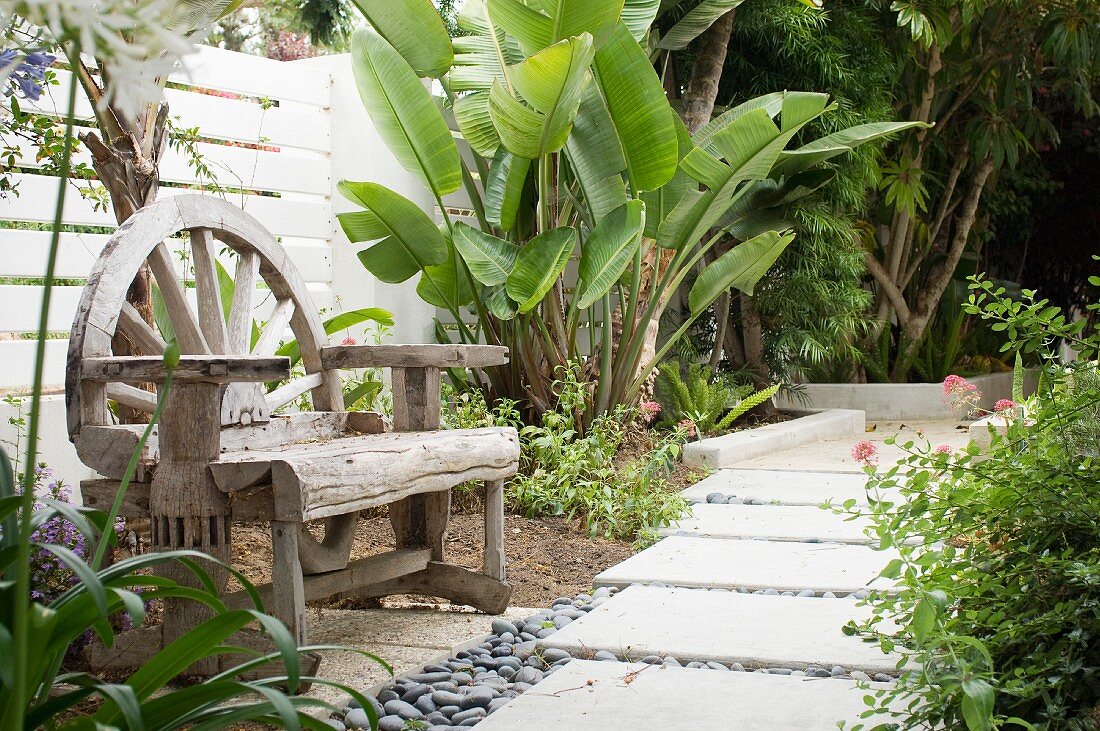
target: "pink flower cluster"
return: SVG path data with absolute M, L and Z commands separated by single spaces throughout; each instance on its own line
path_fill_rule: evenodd
M 1016 407 L 1015 402 L 1010 399 L 999 399 L 994 406 L 994 413 L 1001 413 L 1012 409 Z
M 357 340 L 353 337 L 349 336 L 344 338 L 341 342 L 341 346 L 353 346 L 357 345 Z
M 662 410 L 661 406 L 658 402 L 650 400 L 642 403 L 640 408 L 642 419 L 647 423 L 653 423 Z
M 953 450 L 951 446 L 947 444 L 940 444 L 935 448 L 934 453 L 939 454 L 951 454 Z
M 872 442 L 868 440 L 862 440 L 854 445 L 851 453 L 854 460 L 866 466 L 878 464 L 878 454 L 876 445 Z
M 952 409 L 967 415 L 976 408 L 981 399 L 981 393 L 975 384 L 969 383 L 964 377 L 953 374 L 944 379 L 942 386 L 944 400 L 951 405 Z
M 686 418 L 678 422 L 678 427 L 684 430 L 687 437 L 692 438 L 696 436 L 697 430 L 695 422 L 692 419 Z

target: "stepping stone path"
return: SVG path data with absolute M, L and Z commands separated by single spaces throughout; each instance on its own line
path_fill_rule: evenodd
M 732 504 L 773 504 L 819 506 L 827 500 L 838 506 L 851 498 L 861 505 L 867 505 L 866 475 L 862 473 L 811 473 L 800 471 L 721 469 L 680 493 L 687 501 L 694 503 L 714 503 L 717 496 L 723 496 Z M 892 494 L 886 493 L 883 497 L 888 499 Z
M 900 656 L 886 656 L 876 645 L 846 636 L 839 630 L 846 622 L 871 617 L 870 609 L 851 599 L 827 599 L 758 595 L 675 588 L 632 586 L 539 643 L 542 647 L 562 649 L 579 658 L 586 651 L 606 650 L 624 659 L 639 659 L 650 656 L 674 656 L 679 663 L 715 661 L 725 665 L 737 662 L 747 669 L 778 667 L 801 670 L 814 665 L 831 668 L 837 665 L 871 674 L 894 672 Z M 715 631 L 716 625 L 736 628 L 729 632 Z
M 634 583 L 656 583 L 673 586 L 802 592 L 807 589 L 817 594 L 832 592 L 839 596 L 875 589 L 888 589 L 892 582 L 873 578 L 898 553 L 891 551 L 876 551 L 870 547 L 838 544 L 782 542 L 670 536 L 596 576 L 594 582 L 596 586 L 626 587 Z
M 565 729 L 753 729 L 815 731 L 835 731 L 838 718 L 857 721 L 866 708 L 861 698 L 868 692 L 851 680 L 825 680 L 637 664 L 575 660 L 477 725 L 481 731 L 561 731 Z M 865 719 L 865 729 L 890 720 L 886 718 Z M 871 682 L 871 688 L 885 687 Z
M 769 505 L 763 506 L 701 503 L 692 506 L 690 515 L 673 525 L 660 531 L 660 535 L 681 535 L 723 538 L 745 538 L 771 541 L 832 542 L 851 544 L 868 544 L 870 540 L 865 531 L 871 523 L 866 519 L 848 520 L 829 510 L 811 506 Z
M 477 724 L 484 731 L 515 729 L 536 731 L 607 724 L 625 728 L 835 729 L 838 721 L 859 722 L 869 681 L 892 681 L 903 658 L 843 632 L 844 624 L 868 617 L 871 610 L 858 602 L 872 590 L 891 591 L 894 583 L 877 576 L 897 552 L 873 550 L 864 531 L 868 524 L 820 507 L 825 502 L 866 504 L 865 474 L 769 469 L 756 460 L 757 469 L 723 469 L 684 491 L 683 496 L 692 504 L 691 514 L 663 532 L 662 540 L 595 577 L 595 587 L 621 589 L 536 641 L 536 651 L 562 666 L 540 684 Z M 852 448 L 850 440 L 828 442 L 834 450 Z M 875 725 L 877 719 L 863 719 L 866 728 Z M 776 462 L 785 465 L 793 461 L 786 455 Z

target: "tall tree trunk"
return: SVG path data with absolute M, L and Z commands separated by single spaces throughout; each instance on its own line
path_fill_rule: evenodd
M 693 63 L 690 81 L 683 98 L 682 118 L 689 132 L 693 134 L 711 119 L 728 50 L 728 46 L 732 30 L 735 11 L 731 10 L 713 23 L 699 38 L 698 51 Z
M 926 330 L 938 307 L 943 294 L 950 282 L 965 250 L 977 219 L 979 203 L 995 167 L 992 158 L 987 156 L 979 165 L 972 177 L 955 222 L 954 232 L 946 256 L 931 272 L 926 283 L 919 290 L 908 317 L 901 327 L 901 345 L 892 375 L 892 380 L 897 380 L 904 376 L 907 365 L 914 356 L 922 341 Z
M 753 376 L 757 388 L 765 388 L 771 385 L 771 373 L 764 356 L 763 324 L 755 300 L 752 296 L 740 292 L 741 316 L 746 366 Z M 765 419 L 777 415 L 777 410 L 770 399 L 754 411 Z

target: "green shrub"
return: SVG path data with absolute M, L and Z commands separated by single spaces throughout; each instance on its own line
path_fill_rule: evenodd
M 1100 729 L 1100 518 L 1100 471 L 1095 442 L 1100 393 L 1095 360 L 1100 343 L 1098 334 L 1083 336 L 1085 321 L 1070 322 L 1030 292 L 1014 302 L 982 280 L 975 280 L 968 309 L 1008 336 L 1007 349 L 1038 357 L 1045 363 L 1038 393 L 1017 408 L 1005 412 L 1012 420 L 1003 436 L 994 436 L 991 448 L 982 454 L 975 446 L 954 454 L 944 447 L 902 445 L 911 455 L 901 464 L 871 478 L 869 488 L 873 495 L 887 486 L 901 489 L 901 503 L 872 502 L 873 533 L 882 548 L 895 548 L 901 554 L 882 574 L 900 580 L 901 593 L 873 600 L 875 619 L 860 629 L 876 634 L 884 648 L 907 647 L 914 670 L 904 675 L 896 689 L 877 693 L 879 706 L 901 699 L 907 709 L 902 727 L 989 729 L 1007 726 L 1047 729 Z M 1077 366 L 1066 368 L 1056 360 L 1055 344 L 1061 339 L 1078 352 Z M 884 618 L 896 620 L 902 629 L 896 633 L 882 630 Z
M 621 408 L 595 418 L 582 437 L 578 431 L 578 415 L 585 402 L 585 388 L 578 378 L 578 369 L 573 367 L 554 385 L 560 393 L 557 408 L 543 412 L 540 424 L 521 429 L 522 446 L 521 472 L 508 488 L 509 499 L 514 506 L 529 517 L 540 515 L 563 515 L 569 518 L 580 518 L 590 534 L 608 537 L 628 538 L 651 532 L 680 518 L 686 510 L 686 502 L 674 492 L 667 479 L 675 464 L 686 436 L 682 428 L 672 431 L 659 440 L 655 448 L 642 457 L 617 465 L 616 457 L 637 417 L 636 410 Z
M 729 429 L 735 421 L 753 408 L 772 398 L 779 390 L 778 384 L 756 392 L 751 384 L 737 384 L 726 374 L 712 374 L 708 367 L 698 364 L 690 364 L 684 374 L 678 362 L 667 361 L 660 366 L 656 389 L 661 401 L 664 424 L 677 424 L 686 420 L 692 422 L 700 434 L 705 435 L 720 433 Z

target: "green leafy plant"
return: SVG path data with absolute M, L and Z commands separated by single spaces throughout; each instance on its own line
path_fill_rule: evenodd
M 359 31 L 352 39 L 352 64 L 362 100 L 380 135 L 401 164 L 420 179 L 435 199 L 444 221 L 439 227 L 418 205 L 375 183 L 343 181 L 339 191 L 363 209 L 338 216 L 350 241 L 370 245 L 358 254 L 363 265 L 382 281 L 401 282 L 417 276 L 420 297 L 450 313 L 462 341 L 509 345 L 513 356 L 510 365 L 487 370 L 493 393 L 527 404 L 529 416 L 542 414 L 559 401 L 553 387 L 560 369 L 587 355 L 591 365 L 584 378 L 594 384 L 580 412 L 580 433 L 596 416 L 635 402 L 652 369 L 714 300 L 732 287 L 749 293 L 794 237 L 765 223 L 759 211 L 795 199 L 825 184 L 830 176 L 814 169 L 823 162 L 905 126 L 886 123 L 859 125 L 786 150 L 805 125 L 834 110 L 825 95 L 799 92 L 769 94 L 731 109 L 691 136 L 671 107 L 641 41 L 665 4 L 645 3 L 626 11 L 621 0 L 573 0 L 534 7 L 517 0 L 465 2 L 457 22 L 465 34 L 452 40 L 429 0 L 358 3 L 375 30 Z M 653 327 L 687 276 L 705 264 L 689 291 L 686 321 L 659 344 Z M 678 40 L 694 37 L 716 17 L 710 7 L 689 13 L 670 32 Z M 471 223 L 454 220 L 443 198 L 461 187 L 470 200 Z M 707 256 L 732 226 L 755 232 L 711 261 Z M 421 77 L 437 78 L 446 98 L 434 101 Z M 575 287 L 566 287 L 565 268 L 570 259 L 578 259 Z M 451 119 L 471 155 L 464 158 L 448 124 Z
M 1009 337 L 1003 349 L 1037 355 L 1044 366 L 1037 395 L 1002 413 L 1007 427 L 984 453 L 973 445 L 960 452 L 911 443 L 901 445 L 911 456 L 880 474 L 870 467 L 871 534 L 882 548 L 892 548 L 900 554 L 881 574 L 900 581 L 899 593 L 874 598 L 874 619 L 862 629 L 877 636 L 884 649 L 903 648 L 910 660 L 896 688 L 876 692 L 879 711 L 892 703 L 903 709 L 903 727 L 964 728 L 974 731 L 997 728 L 1092 729 L 1100 720 L 1100 537 L 1100 494 L 1096 489 L 1100 471 L 1094 451 L 1100 410 L 1100 381 L 1095 376 L 1100 334 L 1027 292 L 1020 301 L 1004 297 L 1004 289 L 975 277 L 966 311 L 1001 328 Z M 1078 353 L 1075 367 L 1062 366 L 1055 345 L 1062 340 Z M 883 500 L 883 488 L 899 489 L 902 499 Z M 900 632 L 885 629 L 885 619 L 899 623 Z M 858 513 L 853 500 L 844 507 Z
M 685 370 L 676 362 L 666 362 L 660 366 L 656 385 L 657 393 L 661 398 L 664 423 L 677 423 L 687 419 L 692 422 L 700 434 L 709 435 L 726 431 L 744 414 L 775 396 L 779 389 L 779 383 L 758 391 L 750 384 L 739 384 L 734 382 L 729 374 L 714 374 L 705 365 L 691 363 Z
M 520 431 L 522 443 L 521 472 L 508 487 L 508 498 L 516 509 L 530 517 L 538 515 L 559 515 L 580 519 L 591 534 L 607 537 L 629 538 L 650 533 L 680 518 L 688 505 L 667 482 L 687 435 L 683 429 L 674 430 L 661 438 L 653 449 L 640 458 L 616 464 L 618 453 L 637 417 L 636 411 L 620 407 L 613 412 L 596 417 L 582 437 L 577 430 L 578 415 L 584 408 L 588 388 L 579 378 L 579 366 L 564 371 L 555 387 L 561 395 L 556 408 L 543 413 L 539 425 L 526 426 Z

